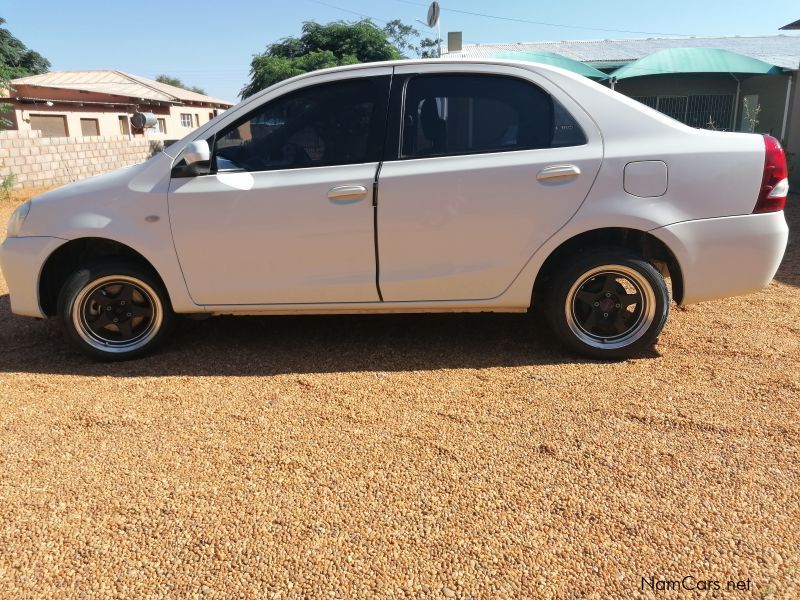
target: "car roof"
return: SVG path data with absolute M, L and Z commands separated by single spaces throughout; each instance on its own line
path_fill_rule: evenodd
M 417 58 L 374 62 L 360 63 L 327 68 L 309 72 L 293 77 L 292 80 L 329 73 L 350 71 L 355 70 L 386 67 L 395 67 L 417 65 L 453 65 L 468 66 L 473 65 L 477 67 L 489 65 L 501 66 L 505 65 L 521 67 L 531 70 L 531 69 L 568 73 L 569 71 L 550 65 L 528 61 L 509 59 L 493 59 L 489 58 L 481 59 L 439 58 L 427 59 Z
M 559 75 L 575 81 L 582 81 L 586 84 L 586 78 L 562 68 L 542 63 L 509 59 L 481 59 L 435 58 L 433 59 L 408 59 L 362 63 L 326 68 L 300 74 L 276 83 L 258 92 L 244 101 L 248 103 L 269 93 L 276 88 L 297 82 L 337 73 L 342 73 L 360 70 L 381 69 L 417 65 L 424 66 L 436 65 L 444 67 L 453 66 L 473 66 L 477 68 L 489 66 L 511 66 L 541 73 Z

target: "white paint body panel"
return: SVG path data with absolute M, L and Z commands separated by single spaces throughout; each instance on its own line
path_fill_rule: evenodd
M 783 214 L 751 215 L 760 185 L 764 159 L 762 136 L 694 130 L 589 80 L 554 67 L 509 61 L 453 61 L 443 60 L 359 65 L 309 74 L 280 83 L 236 106 L 142 165 L 62 187 L 36 198 L 19 237 L 7 240 L 0 249 L 0 261 L 11 291 L 12 310 L 19 314 L 39 316 L 38 280 L 44 260 L 65 241 L 94 236 L 123 243 L 143 255 L 162 277 L 176 312 L 283 313 L 467 311 L 520 311 L 528 307 L 535 278 L 546 258 L 571 237 L 608 226 L 650 232 L 672 249 L 685 279 L 685 303 L 753 291 L 769 282 L 783 255 L 787 234 Z M 580 147 L 383 162 L 379 184 L 378 241 L 384 303 L 377 299 L 371 194 L 376 164 L 256 173 L 241 178 L 224 175 L 170 181 L 171 166 L 192 140 L 205 139 L 268 100 L 301 87 L 344 78 L 425 70 L 503 73 L 530 79 L 555 96 L 582 125 L 590 143 Z M 626 165 L 643 161 L 662 161 L 668 170 L 668 186 L 662 194 L 650 197 L 658 188 L 648 176 L 647 189 L 624 187 Z M 567 184 L 545 188 L 535 177 L 544 166 L 579 165 L 582 174 Z M 371 192 L 363 201 L 332 206 L 325 194 L 334 185 L 363 185 Z
M 636 161 L 626 164 L 624 171 L 624 190 L 631 195 L 643 198 L 659 197 L 665 194 L 668 188 L 668 167 L 663 161 Z
M 686 292 L 683 302 L 687 304 L 754 292 L 768 285 L 779 267 L 788 239 L 788 228 L 783 212 L 726 217 L 682 222 L 651 231 L 672 250 L 683 269 Z
M 197 311 L 197 306 L 188 295 L 173 244 L 167 207 L 167 195 L 172 159 L 162 153 L 139 165 L 125 168 L 58 188 L 33 199 L 30 213 L 24 224 L 23 233 L 25 237 L 57 237 L 67 240 L 86 238 L 102 238 L 117 241 L 134 249 L 150 262 L 164 281 L 174 309 L 179 312 Z M 36 307 L 27 307 L 27 311 L 39 311 L 38 290 L 24 293 L 37 298 Z M 155 222 L 147 222 L 146 217 L 159 217 Z M 11 287 L 12 296 L 17 292 Z
M 381 291 L 386 301 L 491 299 L 500 296 L 514 279 L 537 248 L 574 215 L 589 191 L 602 161 L 602 139 L 594 123 L 567 95 L 529 71 L 511 67 L 494 67 L 483 72 L 528 79 L 549 91 L 579 121 L 589 141 L 583 146 L 390 161 L 384 162 L 380 175 L 380 200 L 378 210 L 378 237 Z M 578 178 L 561 181 L 537 181 L 537 176 L 544 168 L 563 164 L 575 165 L 580 171 Z M 433 62 L 429 64 L 396 68 L 396 74 L 454 72 L 454 67 Z M 465 66 L 460 70 L 472 73 L 481 71 Z
M 169 197 L 170 217 L 176 248 L 192 299 L 199 305 L 352 302 L 379 301 L 375 280 L 374 221 L 372 202 L 372 189 L 378 163 L 249 173 L 227 173 L 172 180 Z M 369 192 L 365 199 L 345 204 L 332 203 L 327 196 L 330 187 L 346 184 L 363 185 Z
M 10 299 L 11 309 L 13 313 L 24 316 L 37 317 L 43 317 L 38 300 L 38 283 L 41 270 L 48 256 L 67 240 L 51 237 L 20 237 L 9 238 L 4 241 L 0 250 L 0 266 L 9 289 L 13 291 Z

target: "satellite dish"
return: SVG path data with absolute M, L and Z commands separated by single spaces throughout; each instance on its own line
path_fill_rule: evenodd
M 436 26 L 439 20 L 440 12 L 440 7 L 438 2 L 434 0 L 431 4 L 428 11 L 427 16 L 427 22 L 428 26 L 432 28 Z

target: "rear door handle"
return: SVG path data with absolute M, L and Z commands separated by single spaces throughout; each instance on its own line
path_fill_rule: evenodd
M 537 175 L 537 180 L 551 183 L 566 182 L 579 176 L 581 172 L 578 166 L 572 165 L 553 165 L 542 169 Z
M 357 202 L 363 199 L 367 196 L 367 187 L 360 185 L 342 185 L 331 188 L 328 192 L 327 196 L 330 201 L 336 203 L 350 203 Z

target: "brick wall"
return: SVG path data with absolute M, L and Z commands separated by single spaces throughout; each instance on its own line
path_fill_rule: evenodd
M 108 136 L 86 137 L 41 137 L 41 131 L 27 131 L 8 130 L 0 132 L 0 179 L 12 173 L 16 176 L 15 188 L 43 188 L 66 183 L 114 170 L 121 167 L 142 162 L 163 148 L 163 142 L 139 137 Z

